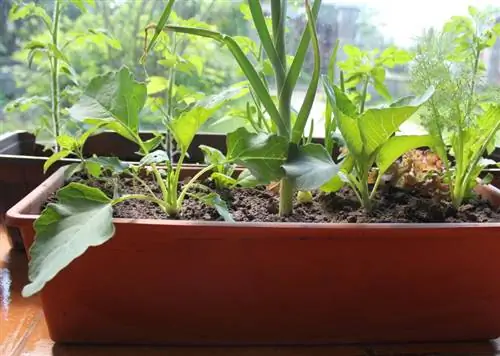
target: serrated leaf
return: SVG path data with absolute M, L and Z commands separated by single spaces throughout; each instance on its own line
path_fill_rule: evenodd
M 69 110 L 70 115 L 77 120 L 83 120 L 89 118 L 115 118 L 121 122 L 134 132 L 138 132 L 139 126 L 139 114 L 145 103 L 147 95 L 146 85 L 134 80 L 132 72 L 126 67 L 122 67 L 119 72 L 111 72 L 101 76 L 94 77 L 89 84 L 80 100 L 72 107 Z
M 55 153 L 50 156 L 45 162 L 43 168 L 44 173 L 48 172 L 47 171 L 53 164 L 61 159 L 66 157 L 71 154 L 71 151 L 67 150 L 62 150 L 60 151 Z
M 244 127 L 239 129 L 227 135 L 227 158 L 228 160 L 242 165 L 249 169 L 256 178 L 262 181 L 269 182 L 277 180 L 282 177 L 284 172 L 281 166 L 286 161 L 288 150 L 288 142 L 287 138 L 280 136 L 261 133 L 250 133 Z
M 36 238 L 30 250 L 29 275 L 29 284 L 23 288 L 22 295 L 27 298 L 37 293 L 62 270 L 78 257 L 82 255 L 89 247 L 101 245 L 107 241 L 114 235 L 115 229 L 112 222 L 112 200 L 97 188 L 93 188 L 77 183 L 71 183 L 57 192 L 58 203 L 50 203 L 33 225 L 36 232 Z
M 153 164 L 157 164 L 170 163 L 170 159 L 167 152 L 162 150 L 158 150 L 153 152 L 152 152 L 143 157 L 140 161 L 140 165 L 143 166 L 147 166 Z
M 286 173 L 286 177 L 291 177 L 295 179 L 297 189 L 307 191 L 317 189 L 332 179 L 337 173 L 339 169 L 338 165 L 334 163 L 330 155 L 322 145 L 318 144 L 309 144 L 302 146 L 296 146 L 289 151 L 287 162 L 282 166 Z

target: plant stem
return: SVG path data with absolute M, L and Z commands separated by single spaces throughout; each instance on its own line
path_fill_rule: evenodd
M 365 80 L 363 84 L 362 96 L 361 99 L 360 110 L 360 114 L 362 114 L 364 112 L 365 108 L 365 104 L 367 95 L 367 91 L 370 77 L 367 75 Z
M 284 216 L 288 215 L 292 212 L 293 208 L 293 198 L 295 189 L 295 185 L 293 181 L 289 178 L 284 177 L 280 182 L 280 191 L 279 214 L 280 216 Z
M 142 194 L 128 194 L 130 195 L 125 195 L 119 198 L 113 200 L 112 205 L 115 205 L 124 201 L 133 199 L 140 200 L 144 200 L 152 202 L 157 204 L 165 210 L 166 209 L 165 204 L 162 200 L 158 199 L 157 198 Z
M 59 152 L 59 146 L 57 142 L 57 138 L 60 134 L 59 105 L 60 107 L 59 98 L 60 93 L 59 80 L 59 64 L 57 56 L 54 53 L 52 59 L 51 74 L 51 78 L 52 114 L 52 121 L 54 137 L 55 148 L 55 152 Z M 54 47 L 54 50 L 58 48 L 59 22 L 61 10 L 61 4 L 60 0 L 54 0 L 53 24 L 52 33 L 52 43 Z
M 279 102 L 279 112 L 286 126 L 286 133 L 278 129 L 278 135 L 286 137 L 289 141 L 291 138 L 291 101 L 292 91 L 282 91 L 286 78 L 286 52 L 284 40 L 286 9 L 286 1 L 276 0 L 271 0 L 271 9 L 274 45 L 276 49 L 281 66 L 274 66 Z M 281 216 L 289 215 L 292 211 L 293 207 L 293 199 L 295 188 L 294 181 L 289 178 L 283 177 L 280 183 L 280 191 L 279 214 Z
M 180 209 L 180 205 L 181 206 L 187 192 L 196 181 L 204 174 L 214 169 L 215 165 L 211 164 L 201 170 L 191 178 L 189 182 L 184 186 L 179 197 L 177 201 L 177 208 Z

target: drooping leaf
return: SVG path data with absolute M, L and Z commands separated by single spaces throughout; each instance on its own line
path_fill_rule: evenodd
M 127 170 L 130 166 L 130 164 L 126 162 L 121 161 L 118 157 L 109 157 L 95 156 L 95 155 L 87 160 L 87 162 L 92 162 L 99 165 L 103 171 L 110 171 L 111 173 L 118 174 L 122 173 Z
M 429 135 L 409 135 L 407 136 L 395 136 L 390 138 L 380 149 L 376 157 L 376 164 L 379 170 L 378 174 L 383 175 L 392 164 L 395 161 L 405 153 L 412 149 L 423 147 L 434 147 L 434 138 Z
M 287 157 L 288 147 L 288 142 L 287 138 L 280 136 L 261 133 L 250 133 L 244 127 L 239 129 L 227 135 L 227 157 L 228 161 L 240 164 L 248 168 L 257 179 L 267 182 L 280 179 L 284 173 L 281 166 L 285 161 Z
M 147 152 L 143 152 L 141 148 L 141 154 L 146 154 L 157 148 L 160 145 L 164 138 L 163 135 L 159 134 L 154 134 L 156 135 L 152 138 L 148 140 L 143 142 L 143 145 Z
M 169 164 L 170 163 L 170 159 L 167 152 L 162 150 L 157 150 L 153 152 L 152 152 L 145 156 L 140 160 L 140 165 L 143 166 L 147 166 L 153 164 L 161 164 L 165 163 Z
M 155 31 L 153 36 L 151 40 L 148 44 L 141 58 L 141 63 L 144 63 L 145 60 L 150 51 L 154 46 L 155 45 L 158 38 L 162 32 L 164 27 L 165 26 L 172 11 L 173 3 L 174 5 L 175 0 L 169 0 L 163 11 L 159 21 L 158 22 L 155 28 Z
M 58 202 L 49 204 L 35 223 L 36 238 L 30 250 L 29 275 L 30 282 L 22 291 L 23 296 L 28 297 L 37 293 L 64 268 L 81 255 L 90 247 L 103 244 L 113 236 L 115 231 L 112 221 L 112 200 L 97 188 L 93 188 L 77 183 L 71 183 L 57 192 Z
M 106 119 L 113 118 L 118 120 L 134 132 L 138 132 L 139 126 L 139 113 L 142 109 L 146 101 L 147 93 L 145 84 L 134 80 L 132 72 L 127 67 L 123 67 L 117 72 L 111 72 L 104 75 L 95 77 L 91 80 L 82 97 L 74 106 L 69 109 L 69 113 L 75 120 L 93 119 L 97 118 Z
M 67 180 L 68 180 L 77 173 L 81 172 L 83 169 L 84 168 L 82 163 L 80 162 L 78 163 L 72 163 L 65 167 L 64 175 L 64 179 Z
M 84 122 L 88 124 L 97 126 L 100 128 L 112 131 L 124 137 L 132 142 L 138 142 L 138 137 L 133 131 L 120 121 L 113 119 L 85 119 Z
M 219 194 L 213 192 L 208 194 L 200 195 L 195 196 L 205 204 L 216 209 L 220 216 L 227 222 L 234 222 L 234 220 L 228 209 L 226 202 L 222 200 Z
M 331 157 L 322 145 L 318 144 L 308 144 L 303 146 L 293 146 L 289 153 L 287 162 L 282 166 L 286 173 L 287 177 L 291 177 L 295 179 L 297 189 L 302 190 L 313 190 L 320 187 L 332 179 L 337 173 L 339 169 L 338 165 L 334 163 Z
M 43 170 L 45 174 L 47 171 L 53 164 L 61 159 L 66 157 L 71 154 L 71 151 L 69 150 L 62 150 L 58 152 L 56 152 L 49 157 L 45 162 L 43 166 Z
M 226 158 L 224 154 L 219 150 L 215 148 L 204 145 L 200 145 L 199 148 L 203 153 L 204 155 L 205 163 L 210 164 L 218 165 L 225 162 Z

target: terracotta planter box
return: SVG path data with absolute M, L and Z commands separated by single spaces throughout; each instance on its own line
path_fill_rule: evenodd
M 85 343 L 163 344 L 309 344 L 492 339 L 500 335 L 500 284 L 498 278 L 500 267 L 500 223 L 478 224 L 346 224 L 238 223 L 115 219 L 116 235 L 104 245 L 90 249 L 46 285 L 40 296 L 51 337 L 58 342 Z M 63 171 L 59 170 L 7 213 L 8 223 L 21 229 L 25 245 L 29 248 L 34 238 L 33 224 L 43 201 L 63 184 Z M 500 192 L 492 187 L 481 187 L 481 193 L 499 203 Z
M 35 138 L 31 133 L 21 131 L 0 135 L 0 224 L 4 220 L 5 212 L 17 202 L 34 189 L 59 167 L 75 161 L 70 159 L 63 160 L 53 165 L 47 175 L 43 175 L 43 165 L 48 155 L 41 146 L 35 143 Z M 116 156 L 125 161 L 135 161 L 141 158 L 134 153 L 138 150 L 136 145 L 116 134 L 111 132 L 105 132 L 89 138 L 84 149 L 86 155 Z M 186 163 L 196 163 L 203 162 L 203 153 L 197 147 L 202 144 L 209 145 L 225 151 L 225 136 L 214 134 L 203 134 L 195 137 L 190 154 L 190 160 Z M 22 244 L 19 230 L 7 227 L 14 248 L 21 248 Z M 146 132 L 140 135 L 145 139 L 151 138 L 153 134 Z

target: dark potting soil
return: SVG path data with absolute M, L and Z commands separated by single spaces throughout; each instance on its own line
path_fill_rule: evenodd
M 438 201 L 422 196 L 415 192 L 392 187 L 383 187 L 374 201 L 374 209 L 369 215 L 361 208 L 353 191 L 346 188 L 335 194 L 314 193 L 312 203 L 300 203 L 295 200 L 293 212 L 290 216 L 282 217 L 278 216 L 278 195 L 262 186 L 261 188 L 239 188 L 218 192 L 226 202 L 235 221 L 246 222 L 299 222 L 322 223 L 330 222 L 338 223 L 407 223 L 456 222 L 500 222 L 500 213 L 492 208 L 488 202 L 477 198 L 472 199 L 456 210 L 450 203 L 444 200 Z M 147 201 L 129 200 L 114 206 L 114 217 L 141 219 L 170 219 L 156 204 Z M 184 202 L 179 219 L 188 220 L 202 220 L 207 221 L 222 220 L 215 209 L 207 206 L 198 200 L 187 198 Z M 123 178 L 118 181 L 118 190 L 120 194 L 129 194 L 144 193 L 143 188 L 131 179 Z M 113 184 L 109 181 L 94 181 L 83 182 L 89 185 L 100 188 L 111 197 L 113 193 Z M 160 196 L 159 188 L 152 181 L 148 181 L 153 192 Z M 207 185 L 214 187 L 208 181 Z

